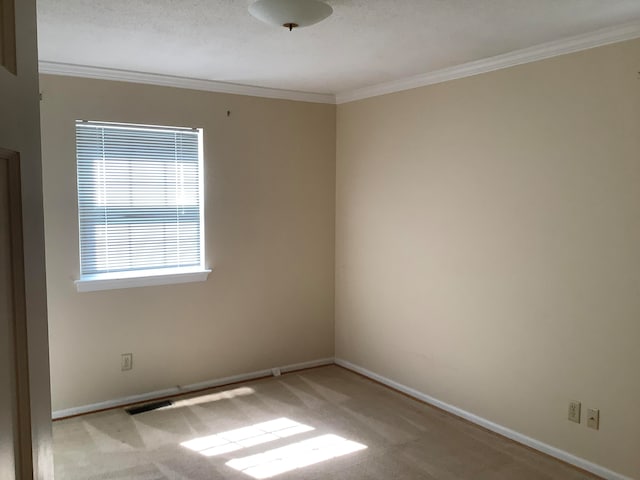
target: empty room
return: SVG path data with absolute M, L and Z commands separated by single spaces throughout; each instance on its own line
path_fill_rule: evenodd
M 0 480 L 86 480 L 323 479 L 530 480 L 640 479 L 640 0 L 109 0 L 0 0 L 0 273 L 2 360 L 0 372 Z

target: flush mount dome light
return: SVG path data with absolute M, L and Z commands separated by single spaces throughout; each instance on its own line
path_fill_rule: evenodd
M 319 22 L 331 15 L 333 11 L 332 7 L 322 1 L 316 0 L 258 0 L 249 6 L 249 12 L 256 18 L 268 24 L 285 27 L 291 31 L 293 28 L 309 26 Z

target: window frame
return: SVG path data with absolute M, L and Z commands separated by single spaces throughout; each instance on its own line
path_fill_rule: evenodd
M 162 267 L 142 269 L 90 274 L 82 274 L 82 257 L 81 246 L 83 241 L 80 208 L 80 185 L 78 169 L 79 165 L 78 152 L 79 143 L 77 133 L 77 125 L 85 123 L 127 129 L 182 129 L 186 127 L 177 127 L 128 123 L 78 120 L 74 123 L 76 134 L 75 138 L 76 148 L 76 182 L 78 186 L 76 193 L 79 248 L 79 278 L 74 283 L 78 292 L 85 292 L 138 287 L 177 284 L 206 281 L 211 270 L 205 267 L 206 257 L 205 247 L 204 186 L 204 154 L 203 150 L 204 132 L 202 128 L 188 128 L 198 132 L 198 182 L 199 200 L 198 204 L 199 212 L 199 252 L 200 260 L 199 265 L 184 267 Z M 121 208 L 126 212 L 127 207 L 113 207 L 114 209 Z

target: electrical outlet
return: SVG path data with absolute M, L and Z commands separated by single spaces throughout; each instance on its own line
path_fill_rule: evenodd
M 599 409 L 596 409 L 591 408 L 587 409 L 587 426 L 590 428 L 598 430 L 599 428 Z
M 580 423 L 581 403 L 577 401 L 570 401 L 569 404 L 568 415 L 568 419 L 573 422 L 578 423 Z
M 132 370 L 132 353 L 126 353 L 121 355 L 121 370 L 124 371 Z

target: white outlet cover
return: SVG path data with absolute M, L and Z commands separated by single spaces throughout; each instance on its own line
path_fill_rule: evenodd
M 121 370 L 123 371 L 127 371 L 132 369 L 132 355 L 131 353 L 121 354 Z
M 581 411 L 581 403 L 577 401 L 570 401 L 569 403 L 568 414 L 568 419 L 573 422 L 578 423 L 580 423 Z

